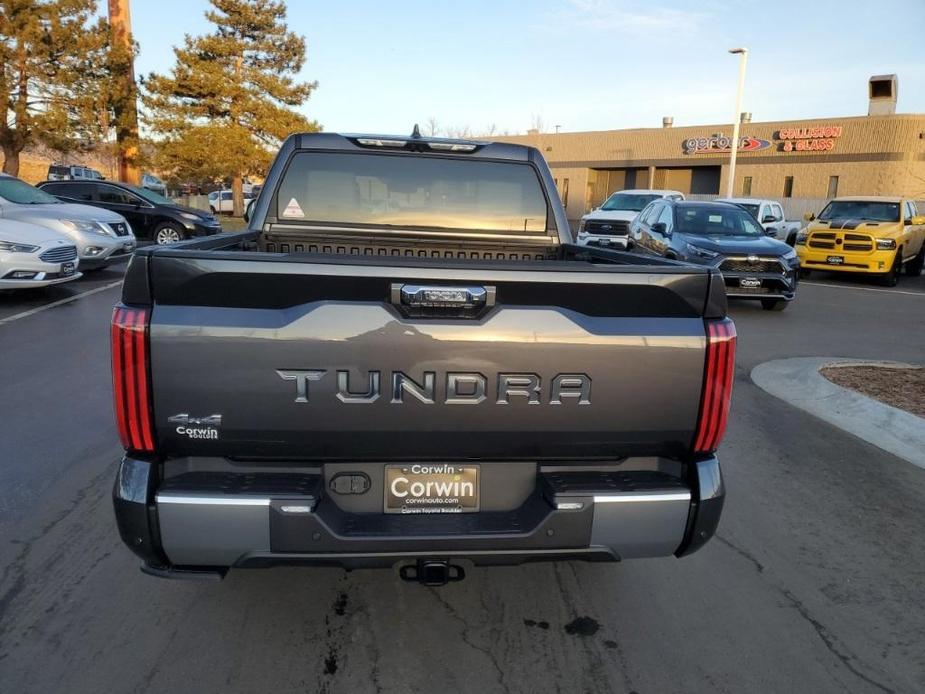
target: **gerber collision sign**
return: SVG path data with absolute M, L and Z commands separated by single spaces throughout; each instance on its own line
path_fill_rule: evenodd
M 683 142 L 684 154 L 717 153 L 726 153 L 731 151 L 732 143 L 732 138 L 724 135 L 716 135 L 709 137 L 689 138 Z M 739 139 L 737 152 L 747 152 L 768 149 L 771 145 L 770 141 L 750 136 L 744 136 Z
M 843 126 L 826 125 L 822 126 L 797 128 L 781 128 L 777 134 L 777 139 L 782 141 L 780 145 L 780 151 L 786 152 L 799 151 L 829 151 L 834 149 L 836 141 L 842 134 Z

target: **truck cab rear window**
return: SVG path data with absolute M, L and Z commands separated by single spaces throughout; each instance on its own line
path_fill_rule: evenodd
M 279 221 L 382 226 L 512 232 L 545 232 L 547 227 L 547 205 L 538 176 L 533 167 L 526 164 L 415 156 L 301 152 L 293 157 L 278 188 L 276 213 Z

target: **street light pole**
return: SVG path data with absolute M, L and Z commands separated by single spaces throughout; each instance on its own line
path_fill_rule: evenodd
M 734 197 L 735 169 L 740 136 L 740 127 L 742 108 L 742 100 L 744 87 L 748 50 L 745 48 L 735 48 L 728 51 L 732 54 L 738 54 L 740 58 L 739 65 L 738 85 L 737 89 L 735 113 L 732 140 L 730 150 L 730 161 L 727 182 L 726 197 Z

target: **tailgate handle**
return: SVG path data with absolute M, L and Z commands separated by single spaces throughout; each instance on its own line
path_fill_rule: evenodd
M 496 290 L 495 286 L 459 286 L 425 285 L 392 283 L 391 288 L 391 300 L 393 304 L 418 308 L 477 309 L 494 306 L 495 302 Z

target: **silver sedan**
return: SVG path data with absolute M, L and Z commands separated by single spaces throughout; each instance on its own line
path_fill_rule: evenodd
M 137 245 L 136 238 L 124 217 L 112 211 L 80 204 L 65 203 L 17 178 L 0 173 L 0 218 L 17 220 L 42 226 L 68 236 L 75 243 L 82 270 L 89 270 L 105 267 L 114 261 L 132 255 Z
M 41 226 L 34 225 L 12 220 L 0 219 L 0 289 L 15 289 L 43 287 L 79 279 L 77 252 L 70 238 Z

